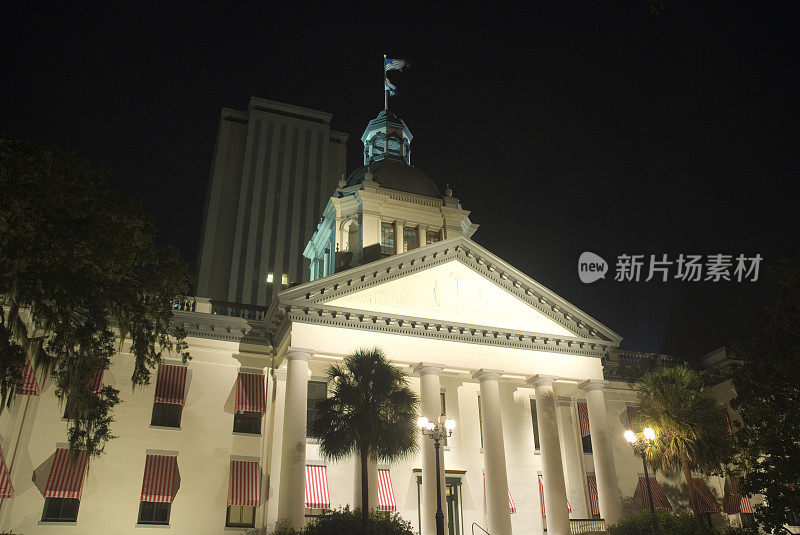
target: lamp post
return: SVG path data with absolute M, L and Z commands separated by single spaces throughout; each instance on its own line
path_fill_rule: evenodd
M 439 453 L 440 441 L 447 437 L 451 436 L 452 432 L 455 427 L 455 420 L 451 418 L 447 418 L 444 414 L 440 414 L 437 419 L 437 423 L 429 421 L 426 417 L 422 416 L 417 420 L 417 424 L 420 428 L 423 435 L 431 438 L 434 442 L 436 465 L 436 485 L 437 507 L 435 518 L 437 535 L 444 535 L 444 517 L 441 504 L 441 488 L 440 465 Z
M 643 464 L 648 499 L 650 511 L 651 525 L 651 529 L 652 535 L 659 535 L 661 534 L 654 506 L 646 459 L 646 450 L 650 443 L 654 441 L 656 437 L 655 432 L 651 427 L 645 427 L 641 435 L 635 433 L 631 430 L 627 430 L 624 434 L 625 439 L 630 443 L 636 454 L 641 455 Z

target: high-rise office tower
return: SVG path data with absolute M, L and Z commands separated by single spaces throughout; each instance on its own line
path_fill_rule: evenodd
M 307 281 L 309 271 L 304 268 L 302 252 L 317 226 L 319 215 L 345 172 L 347 134 L 330 129 L 331 114 L 324 112 L 253 97 L 246 111 L 223 108 L 221 116 L 208 190 L 200 248 L 197 295 L 242 304 L 269 305 L 274 293 L 293 283 Z

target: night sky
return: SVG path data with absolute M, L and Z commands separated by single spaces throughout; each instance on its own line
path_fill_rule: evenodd
M 401 91 L 390 103 L 413 132 L 412 161 L 442 186 L 447 181 L 480 228 L 473 239 L 624 336 L 623 348 L 691 356 L 704 353 L 748 333 L 769 288 L 763 281 L 763 268 L 785 257 L 800 263 L 798 232 L 800 149 L 800 3 L 697 1 L 681 3 L 664 0 L 663 12 L 653 16 L 647 0 L 621 2 L 568 2 L 512 4 L 424 3 L 315 4 L 261 3 L 109 3 L 91 8 L 74 3 L 3 2 L 0 8 L 0 134 L 38 142 L 55 143 L 109 166 L 114 172 L 109 184 L 139 198 L 160 229 L 160 240 L 177 245 L 196 269 L 203 207 L 221 107 L 245 109 L 251 95 L 332 112 L 333 128 L 350 133 L 348 171 L 361 165 L 360 134 L 382 107 L 382 54 L 410 60 L 413 69 L 389 75 Z M 765 258 L 759 283 L 614 282 L 616 256 L 623 254 L 760 254 Z M 582 251 L 594 251 L 611 264 L 607 279 L 585 285 L 578 280 L 577 259 Z

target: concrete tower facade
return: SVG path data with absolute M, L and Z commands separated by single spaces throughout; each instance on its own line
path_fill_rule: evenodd
M 302 251 L 316 227 L 319 215 L 346 169 L 346 144 L 348 135 L 329 128 L 332 114 L 264 99 L 252 97 L 246 111 L 223 108 L 221 116 L 208 190 L 200 248 L 197 294 L 212 299 L 250 305 L 268 305 L 274 293 L 291 284 L 308 281 L 308 272 L 303 265 Z

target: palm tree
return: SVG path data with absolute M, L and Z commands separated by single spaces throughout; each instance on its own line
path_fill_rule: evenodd
M 706 474 L 719 469 L 727 459 L 730 451 L 730 439 L 723 416 L 723 406 L 710 395 L 698 373 L 684 366 L 656 369 L 643 378 L 638 390 L 640 406 L 635 421 L 637 427 L 651 426 L 656 432 L 658 437 L 648 448 L 646 454 L 650 465 L 665 472 L 681 470 L 689 490 L 690 503 L 698 528 L 702 529 L 702 520 L 698 500 L 691 481 L 692 469 Z
M 408 386 L 406 375 L 401 370 L 390 363 L 378 348 L 367 350 L 362 349 L 347 357 L 342 365 L 331 366 L 327 371 L 331 392 L 330 397 L 316 403 L 314 417 L 308 428 L 308 435 L 320 440 L 320 452 L 326 459 L 341 460 L 353 454 L 359 454 L 361 463 L 362 521 L 362 533 L 368 533 L 369 504 L 368 499 L 368 459 L 377 459 L 387 463 L 413 454 L 418 449 L 416 420 L 419 398 Z

